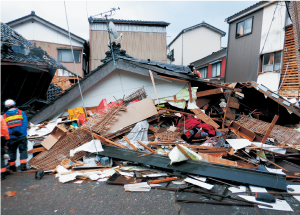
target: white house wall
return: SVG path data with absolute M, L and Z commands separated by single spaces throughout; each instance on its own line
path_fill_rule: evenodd
M 86 107 L 98 106 L 102 99 L 106 98 L 108 103 L 116 100 L 117 99 L 123 98 L 124 95 L 127 96 L 144 86 L 145 89 L 148 96 L 154 99 L 156 98 L 153 87 L 150 77 L 141 75 L 134 73 L 126 71 L 120 70 L 115 70 L 103 79 L 89 89 L 83 93 L 84 101 Z M 169 82 L 158 79 L 155 79 L 155 84 L 157 93 L 159 98 L 168 96 L 172 96 L 178 93 L 187 83 L 176 81 Z M 56 113 L 57 114 L 65 111 L 64 110 L 78 107 L 83 106 L 82 103 L 81 97 L 79 96 Z M 68 115 L 65 112 L 64 115 Z
M 262 50 L 265 40 L 267 41 L 266 42 L 264 49 L 262 53 L 268 53 L 276 51 L 282 50 L 284 45 L 284 41 L 285 31 L 284 31 L 286 15 L 286 8 L 284 2 L 279 2 L 279 6 L 278 4 L 277 7 L 274 17 L 275 17 L 272 24 L 267 40 L 266 40 L 266 37 L 271 23 L 276 5 L 277 4 L 273 4 L 264 8 L 263 11 L 263 15 L 262 28 L 261 35 L 260 50 Z
M 20 25 L 14 26 L 13 29 L 19 33 L 28 40 L 42 41 L 47 42 L 59 44 L 70 45 L 69 37 L 45 25 L 37 21 L 31 22 L 33 21 L 28 21 Z M 77 46 L 82 46 L 82 43 L 79 43 L 79 42 L 72 39 L 72 45 Z
M 171 45 L 169 48 L 170 50 L 169 54 L 174 48 L 174 55 L 175 61 L 171 62 L 171 64 L 178 65 L 182 65 L 182 33 Z
M 212 52 L 219 51 L 221 48 L 221 34 L 218 33 L 212 30 L 207 28 L 207 27 L 202 26 L 191 30 L 190 30 L 184 33 L 183 38 L 183 65 L 187 66 L 187 65 L 208 55 L 212 54 Z
M 271 90 L 272 91 L 276 92 L 278 90 L 280 78 L 280 73 L 278 72 L 267 72 L 263 73 L 258 76 L 257 83 L 265 86 Z

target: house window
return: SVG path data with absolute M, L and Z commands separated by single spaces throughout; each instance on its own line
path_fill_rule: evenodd
M 291 6 L 289 1 L 286 1 L 285 3 L 287 7 L 286 19 L 286 23 L 285 26 L 292 24 L 292 23 L 291 19 L 289 15 L 291 15 Z
M 245 35 L 250 34 L 252 33 L 252 29 L 253 17 L 249 18 L 241 22 L 237 23 L 236 32 L 236 37 L 240 37 Z
M 276 71 L 280 70 L 281 66 L 281 51 L 273 53 L 270 53 L 263 55 L 262 72 L 275 71 Z
M 75 76 L 71 73 L 65 70 L 61 69 L 57 69 L 57 76 L 64 77 L 72 77 Z
M 200 72 L 201 76 L 202 80 L 203 79 L 207 78 L 207 68 L 209 67 L 205 66 L 207 67 L 203 67 L 197 70 Z
M 216 77 L 220 76 L 221 72 L 221 62 L 216 63 L 212 64 L 212 77 Z
M 70 50 L 62 49 L 58 49 L 58 61 L 63 62 L 73 62 L 72 51 Z M 80 62 L 80 58 L 81 50 L 73 50 L 75 62 Z
M 174 61 L 175 60 L 174 57 L 174 49 L 172 49 L 169 53 L 169 55 L 167 55 L 167 58 L 171 60 L 169 61 Z

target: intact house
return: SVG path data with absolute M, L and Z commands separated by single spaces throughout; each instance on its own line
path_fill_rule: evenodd
M 221 38 L 225 36 L 225 32 L 203 21 L 202 23 L 198 24 L 182 30 L 170 43 L 167 47 L 168 59 L 168 63 L 179 65 L 183 65 L 185 66 L 210 54 L 221 49 Z
M 170 24 L 162 21 L 150 21 L 132 20 L 110 19 L 107 20 L 113 22 L 119 35 L 123 35 L 119 42 L 129 55 L 135 58 L 154 61 L 158 62 L 167 63 L 166 46 L 166 27 Z M 106 19 L 100 18 L 93 18 L 91 17 L 87 20 L 89 21 L 90 37 L 90 70 L 94 70 L 102 63 L 99 61 L 105 58 L 105 52 L 109 50 L 108 43 L 109 41 L 107 27 L 107 23 Z
M 1 109 L 4 110 L 4 101 L 7 99 L 12 99 L 16 101 L 18 108 L 25 111 L 28 117 L 32 116 L 37 111 L 47 104 L 47 90 L 57 69 L 68 70 L 66 67 L 47 54 L 43 49 L 37 47 L 31 42 L 27 40 L 20 34 L 5 24 L 1 22 Z
M 52 56 L 56 60 L 58 61 L 68 69 L 66 70 L 59 69 L 54 75 L 64 79 L 69 79 L 72 83 L 76 82 L 76 73 L 74 65 L 68 31 L 38 16 L 32 10 L 31 14 L 6 23 L 8 25 L 12 28 L 17 31 L 38 47 L 40 47 Z M 89 73 L 88 67 L 89 61 L 89 55 L 88 44 L 86 40 L 70 32 L 72 46 L 74 51 L 74 58 L 76 63 L 76 67 L 79 77 L 83 77 Z
M 211 54 L 203 58 L 193 62 L 190 64 L 192 65 L 199 71 L 201 75 L 201 79 L 203 79 L 207 81 L 218 83 L 224 83 L 225 70 L 226 64 L 226 58 L 227 48 L 222 48 L 221 50 L 214 52 Z
M 299 89 L 299 81 L 298 72 L 295 54 L 295 46 L 293 33 L 293 29 L 287 8 L 289 8 L 289 2 L 261 1 L 229 17 L 225 20 L 229 25 L 229 29 L 227 59 L 225 82 L 243 82 L 254 81 L 267 87 L 273 91 L 290 98 L 295 97 Z M 293 79 L 298 81 L 293 81 Z

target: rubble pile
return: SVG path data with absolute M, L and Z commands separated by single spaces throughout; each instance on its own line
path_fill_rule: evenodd
M 87 107 L 87 115 L 78 109 L 68 112 L 73 114 L 68 117 L 58 118 L 39 125 L 32 125 L 28 135 L 33 148 L 28 152 L 34 155 L 28 163 L 40 172 L 50 173 L 55 175 L 61 183 L 86 183 L 92 181 L 105 182 L 111 184 L 123 185 L 125 191 L 136 192 L 148 192 L 153 189 L 160 189 L 181 192 L 192 192 L 204 196 L 208 200 L 200 200 L 176 199 L 177 202 L 186 202 L 226 205 L 249 206 L 256 206 L 267 209 L 294 211 L 285 200 L 274 198 L 275 194 L 286 193 L 286 195 L 294 195 L 299 201 L 299 185 L 288 185 L 286 180 L 300 182 L 300 168 L 299 164 L 300 156 L 299 107 L 278 96 L 255 83 L 237 83 L 229 85 L 220 85 L 210 90 L 201 90 L 197 87 L 186 87 L 177 94 L 169 97 L 152 100 L 143 88 L 124 98 L 107 104 L 105 100 L 100 101 L 99 107 Z M 243 194 L 236 197 L 218 193 L 213 188 L 221 184 L 233 193 L 239 193 Z M 272 191 L 266 196 L 260 193 L 268 192 L 265 188 Z M 288 116 L 294 118 L 286 124 Z M 273 113 L 273 108 L 278 109 L 277 115 Z M 269 102 L 260 102 L 260 97 Z M 170 183 L 178 188 L 169 188 Z M 278 209 L 279 200 L 282 206 Z M 250 193 L 246 190 L 249 185 Z M 276 108 L 269 106 L 276 104 Z M 253 96 L 258 99 L 253 101 Z

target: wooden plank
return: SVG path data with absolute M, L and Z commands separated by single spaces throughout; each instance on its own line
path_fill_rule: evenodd
M 32 149 L 26 152 L 29 154 L 30 153 L 34 153 L 39 152 L 46 151 L 46 148 L 44 147 L 40 147 Z
M 133 151 L 137 151 L 138 149 L 135 145 L 131 143 L 129 139 L 125 136 L 123 137 L 126 142 L 135 150 Z
M 169 178 L 161 179 L 148 181 L 148 184 L 152 184 L 161 183 L 169 181 L 177 180 L 179 178 L 175 177 L 171 177 Z
M 185 115 L 193 116 L 195 115 L 191 113 L 181 112 L 183 111 L 178 111 L 170 109 L 158 107 L 155 108 L 158 110 L 165 110 L 171 112 L 184 114 Z
M 229 107 L 236 109 L 239 109 L 239 105 L 240 107 L 239 103 L 236 103 L 231 101 L 230 103 L 229 101 Z
M 192 158 L 188 155 L 186 151 L 184 151 L 184 149 L 178 144 L 176 144 L 177 148 L 181 151 L 188 160 L 192 160 Z
M 138 143 L 151 152 L 156 153 L 155 151 L 150 148 L 146 145 L 144 144 L 140 141 L 138 141 Z
M 223 89 L 222 88 L 219 88 L 215 89 L 209 90 L 197 92 L 196 95 L 198 97 L 208 96 L 211 95 L 223 93 Z
M 157 94 L 155 86 L 155 84 L 152 72 L 150 69 L 149 72 L 150 76 L 153 86 L 156 97 L 158 105 L 159 104 L 159 100 Z
M 156 74 L 158 75 L 157 76 L 168 79 L 172 80 L 179 81 L 187 83 L 190 81 L 174 78 L 161 75 Z
M 191 82 L 188 83 L 188 88 L 190 101 L 192 104 L 193 100 L 192 95 Z
M 275 115 L 266 133 L 264 137 L 261 142 L 264 143 L 268 140 L 267 139 L 269 136 L 279 117 L 278 115 Z
M 122 148 L 128 148 L 124 146 L 114 142 L 108 139 L 94 133 L 93 134 L 93 135 L 95 138 L 101 140 L 99 141 L 104 141 L 109 143 L 115 146 Z
M 220 126 L 216 123 L 208 116 L 199 109 L 191 109 L 191 111 L 195 113 L 198 118 L 202 120 L 206 123 L 212 126 L 216 129 L 218 129 Z

